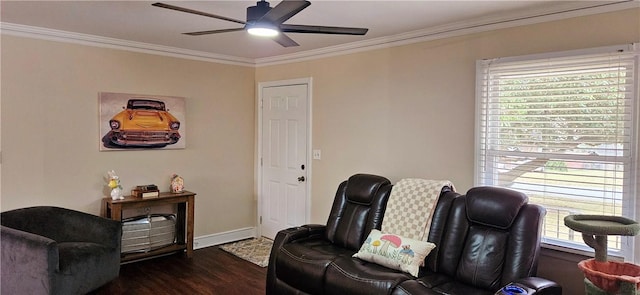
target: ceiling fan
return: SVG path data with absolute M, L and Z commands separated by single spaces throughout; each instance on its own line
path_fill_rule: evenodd
M 310 5 L 310 1 L 300 0 L 284 0 L 272 8 L 267 1 L 261 0 L 254 6 L 247 7 L 246 21 L 236 19 L 167 4 L 163 3 L 156 3 L 152 4 L 153 6 L 219 19 L 245 25 L 241 28 L 237 28 L 192 32 L 183 34 L 194 36 L 247 30 L 250 34 L 272 37 L 274 41 L 285 47 L 299 46 L 300 45 L 283 33 L 303 33 L 326 34 L 355 35 L 366 35 L 368 28 L 341 27 L 306 25 L 282 24 L 286 21 Z

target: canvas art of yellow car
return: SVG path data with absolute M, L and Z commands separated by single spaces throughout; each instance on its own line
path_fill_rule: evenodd
M 108 122 L 111 129 L 105 137 L 109 144 L 118 147 L 164 147 L 168 145 L 177 143 L 181 137 L 179 133 L 180 123 L 165 107 L 165 102 L 151 99 L 134 98 L 128 100 L 126 108 L 117 114 Z

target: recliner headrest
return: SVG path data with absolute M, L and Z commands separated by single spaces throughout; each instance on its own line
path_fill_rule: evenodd
M 487 187 L 475 187 L 470 189 L 466 194 L 466 209 L 468 219 L 474 222 L 503 229 L 509 228 L 518 214 L 521 207 L 528 203 L 528 196 L 520 192 L 509 189 L 497 187 Z
M 346 188 L 346 194 L 348 201 L 361 204 L 370 204 L 374 197 L 376 192 L 384 185 L 388 185 L 391 183 L 387 178 L 375 175 L 365 174 L 356 174 L 350 177 L 349 177 Z

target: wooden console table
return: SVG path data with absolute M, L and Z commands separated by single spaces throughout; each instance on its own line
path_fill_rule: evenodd
M 194 197 L 196 193 L 185 191 L 181 193 L 176 193 L 162 192 L 158 197 L 150 198 L 144 198 L 128 196 L 121 200 L 113 200 L 109 197 L 103 198 L 101 209 L 101 216 L 122 222 L 122 211 L 128 209 L 143 208 L 147 208 L 171 204 L 177 204 L 177 215 L 176 244 L 171 245 L 158 249 L 142 253 L 134 253 L 122 254 L 121 261 L 125 262 L 158 255 L 166 253 L 186 250 L 186 256 L 190 258 L 193 254 L 194 216 Z

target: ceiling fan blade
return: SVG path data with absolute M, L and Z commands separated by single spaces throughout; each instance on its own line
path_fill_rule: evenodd
M 157 7 L 174 10 L 203 16 L 224 20 L 241 24 L 245 24 L 246 22 L 244 21 L 226 17 L 208 13 L 190 9 L 176 6 L 168 4 L 161 3 L 157 2 L 159 3 L 153 3 L 152 5 Z
M 265 21 L 276 24 L 281 24 L 295 15 L 307 7 L 312 4 L 308 1 L 302 0 L 284 0 L 270 10 L 263 16 L 257 21 L 260 22 Z
M 243 28 L 234 28 L 230 29 L 226 29 L 212 30 L 193 32 L 184 33 L 182 34 L 193 36 L 197 36 L 211 34 L 224 33 L 228 32 L 241 31 L 245 29 Z
M 365 28 L 345 27 L 318 26 L 308 25 L 297 25 L 281 24 L 279 27 L 282 32 L 299 33 L 307 33 L 330 34 L 355 35 L 365 35 L 369 29 Z
M 362 35 L 366 34 L 369 29 L 363 28 L 337 27 L 318 26 L 298 25 L 289 25 L 282 24 L 280 27 L 280 31 L 290 33 L 301 33 L 324 34 L 349 35 Z
M 272 39 L 284 47 L 292 47 L 299 46 L 299 44 L 289 37 L 283 33 L 281 33 L 276 36 Z

